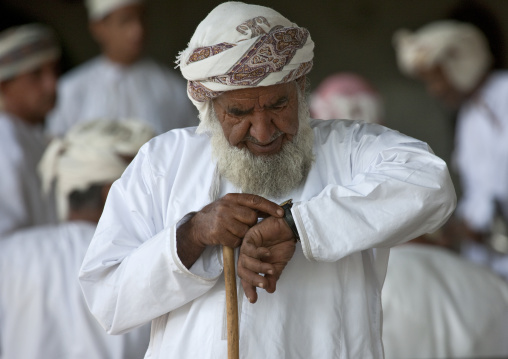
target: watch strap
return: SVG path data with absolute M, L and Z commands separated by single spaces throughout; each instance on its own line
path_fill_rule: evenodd
M 296 226 L 291 210 L 291 209 L 293 205 L 292 199 L 289 199 L 281 204 L 280 206 L 284 209 L 284 216 L 283 218 L 290 228 L 294 235 L 297 242 L 301 241 Z

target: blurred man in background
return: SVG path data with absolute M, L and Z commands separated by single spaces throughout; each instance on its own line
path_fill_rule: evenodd
M 58 86 L 59 98 L 57 105 L 48 122 L 48 131 L 55 135 L 63 135 L 75 122 L 87 121 L 97 118 L 139 118 L 146 122 L 159 134 L 174 128 L 198 125 L 197 113 L 186 95 L 185 82 L 174 72 L 143 56 L 146 28 L 144 19 L 145 11 L 144 0 L 87 0 L 87 6 L 91 33 L 101 48 L 102 55 L 93 59 L 64 75 Z
M 54 106 L 56 99 L 57 68 L 60 55 L 60 50 L 53 33 L 49 28 L 39 24 L 30 24 L 4 30 L 0 35 L 0 150 L 0 169 L 2 173 L 0 177 L 0 236 L 19 228 L 48 223 L 55 221 L 54 205 L 42 196 L 40 188 L 40 180 L 35 169 L 47 144 L 42 130 L 46 115 Z
M 333 119 L 343 119 L 360 120 L 372 123 L 382 123 L 383 113 L 383 105 L 381 97 L 377 90 L 363 77 L 354 73 L 335 73 L 325 78 L 312 93 L 310 99 L 310 110 L 312 118 L 328 120 Z
M 463 222 L 465 232 L 463 237 L 470 239 L 461 243 L 464 255 L 474 260 L 488 265 L 499 274 L 508 278 L 508 234 L 506 225 L 508 218 L 508 70 L 494 70 L 494 65 L 499 63 L 491 50 L 488 39 L 480 29 L 471 23 L 453 20 L 444 20 L 431 23 L 412 33 L 406 30 L 398 31 L 394 38 L 399 66 L 404 73 L 422 80 L 426 85 L 429 92 L 450 106 L 458 109 L 453 163 L 461 181 L 462 193 L 456 214 Z
M 138 328 L 126 334 L 114 336 L 106 334 L 89 312 L 82 294 L 78 280 L 79 269 L 102 212 L 110 186 L 123 172 L 142 144 L 153 136 L 152 130 L 145 124 L 135 121 L 114 121 L 99 120 L 76 125 L 63 139 L 55 139 L 45 152 L 40 168 L 45 188 L 55 185 L 58 202 L 58 210 L 63 221 L 57 225 L 37 226 L 16 232 L 0 242 L 0 357 L 12 359 L 80 358 L 87 359 L 140 359 L 147 349 L 149 337 L 149 326 Z

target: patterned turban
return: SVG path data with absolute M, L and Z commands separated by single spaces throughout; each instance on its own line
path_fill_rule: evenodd
M 10 28 L 0 33 L 0 81 L 7 80 L 27 71 L 35 69 L 46 62 L 59 58 L 60 54 L 60 50 L 53 32 L 46 26 L 39 24 L 31 24 Z
M 486 73 L 492 64 L 492 56 L 489 50 L 488 43 L 481 31 L 470 24 L 453 21 L 438 21 L 429 24 L 414 33 L 404 30 L 398 30 L 394 35 L 394 44 L 397 54 L 398 63 L 401 71 L 408 75 L 413 76 L 421 69 L 427 69 L 437 65 L 441 66 L 448 79 L 459 90 L 465 92 L 472 90 Z
M 89 19 L 94 21 L 102 19 L 113 12 L 119 8 L 129 5 L 142 3 L 144 0 L 87 0 L 86 5 L 88 12 Z
M 80 191 L 87 190 L 91 185 L 111 183 L 120 177 L 128 165 L 125 157 L 134 157 L 142 145 L 154 136 L 152 129 L 142 122 L 135 120 L 124 120 L 114 121 L 101 119 L 87 122 L 80 122 L 69 131 L 64 138 L 54 138 L 45 151 L 38 168 L 41 177 L 44 192 L 49 194 L 55 184 L 58 215 L 61 221 L 66 219 L 68 210 L 68 195 L 76 190 Z
M 239 2 L 227 2 L 218 6 L 199 24 L 186 49 L 180 53 L 178 61 L 182 74 L 188 81 L 187 91 L 191 100 L 202 114 L 207 111 L 208 100 L 215 98 L 225 91 L 286 83 L 290 82 L 306 74 L 311 70 L 314 44 L 308 31 L 291 22 L 276 11 L 267 7 L 246 4 Z

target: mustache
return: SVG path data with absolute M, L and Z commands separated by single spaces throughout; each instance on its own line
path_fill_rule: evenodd
M 263 143 L 258 140 L 252 136 L 250 135 L 245 136 L 243 140 L 244 141 L 248 141 L 258 145 L 264 145 L 262 144 L 270 143 L 277 139 L 279 137 L 285 134 L 284 133 L 283 131 L 277 130 L 271 137 L 267 142 Z

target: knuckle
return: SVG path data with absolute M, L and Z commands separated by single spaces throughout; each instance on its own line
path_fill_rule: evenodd
M 263 200 L 262 197 L 252 194 L 250 198 L 250 201 L 255 205 L 260 204 L 262 201 Z

